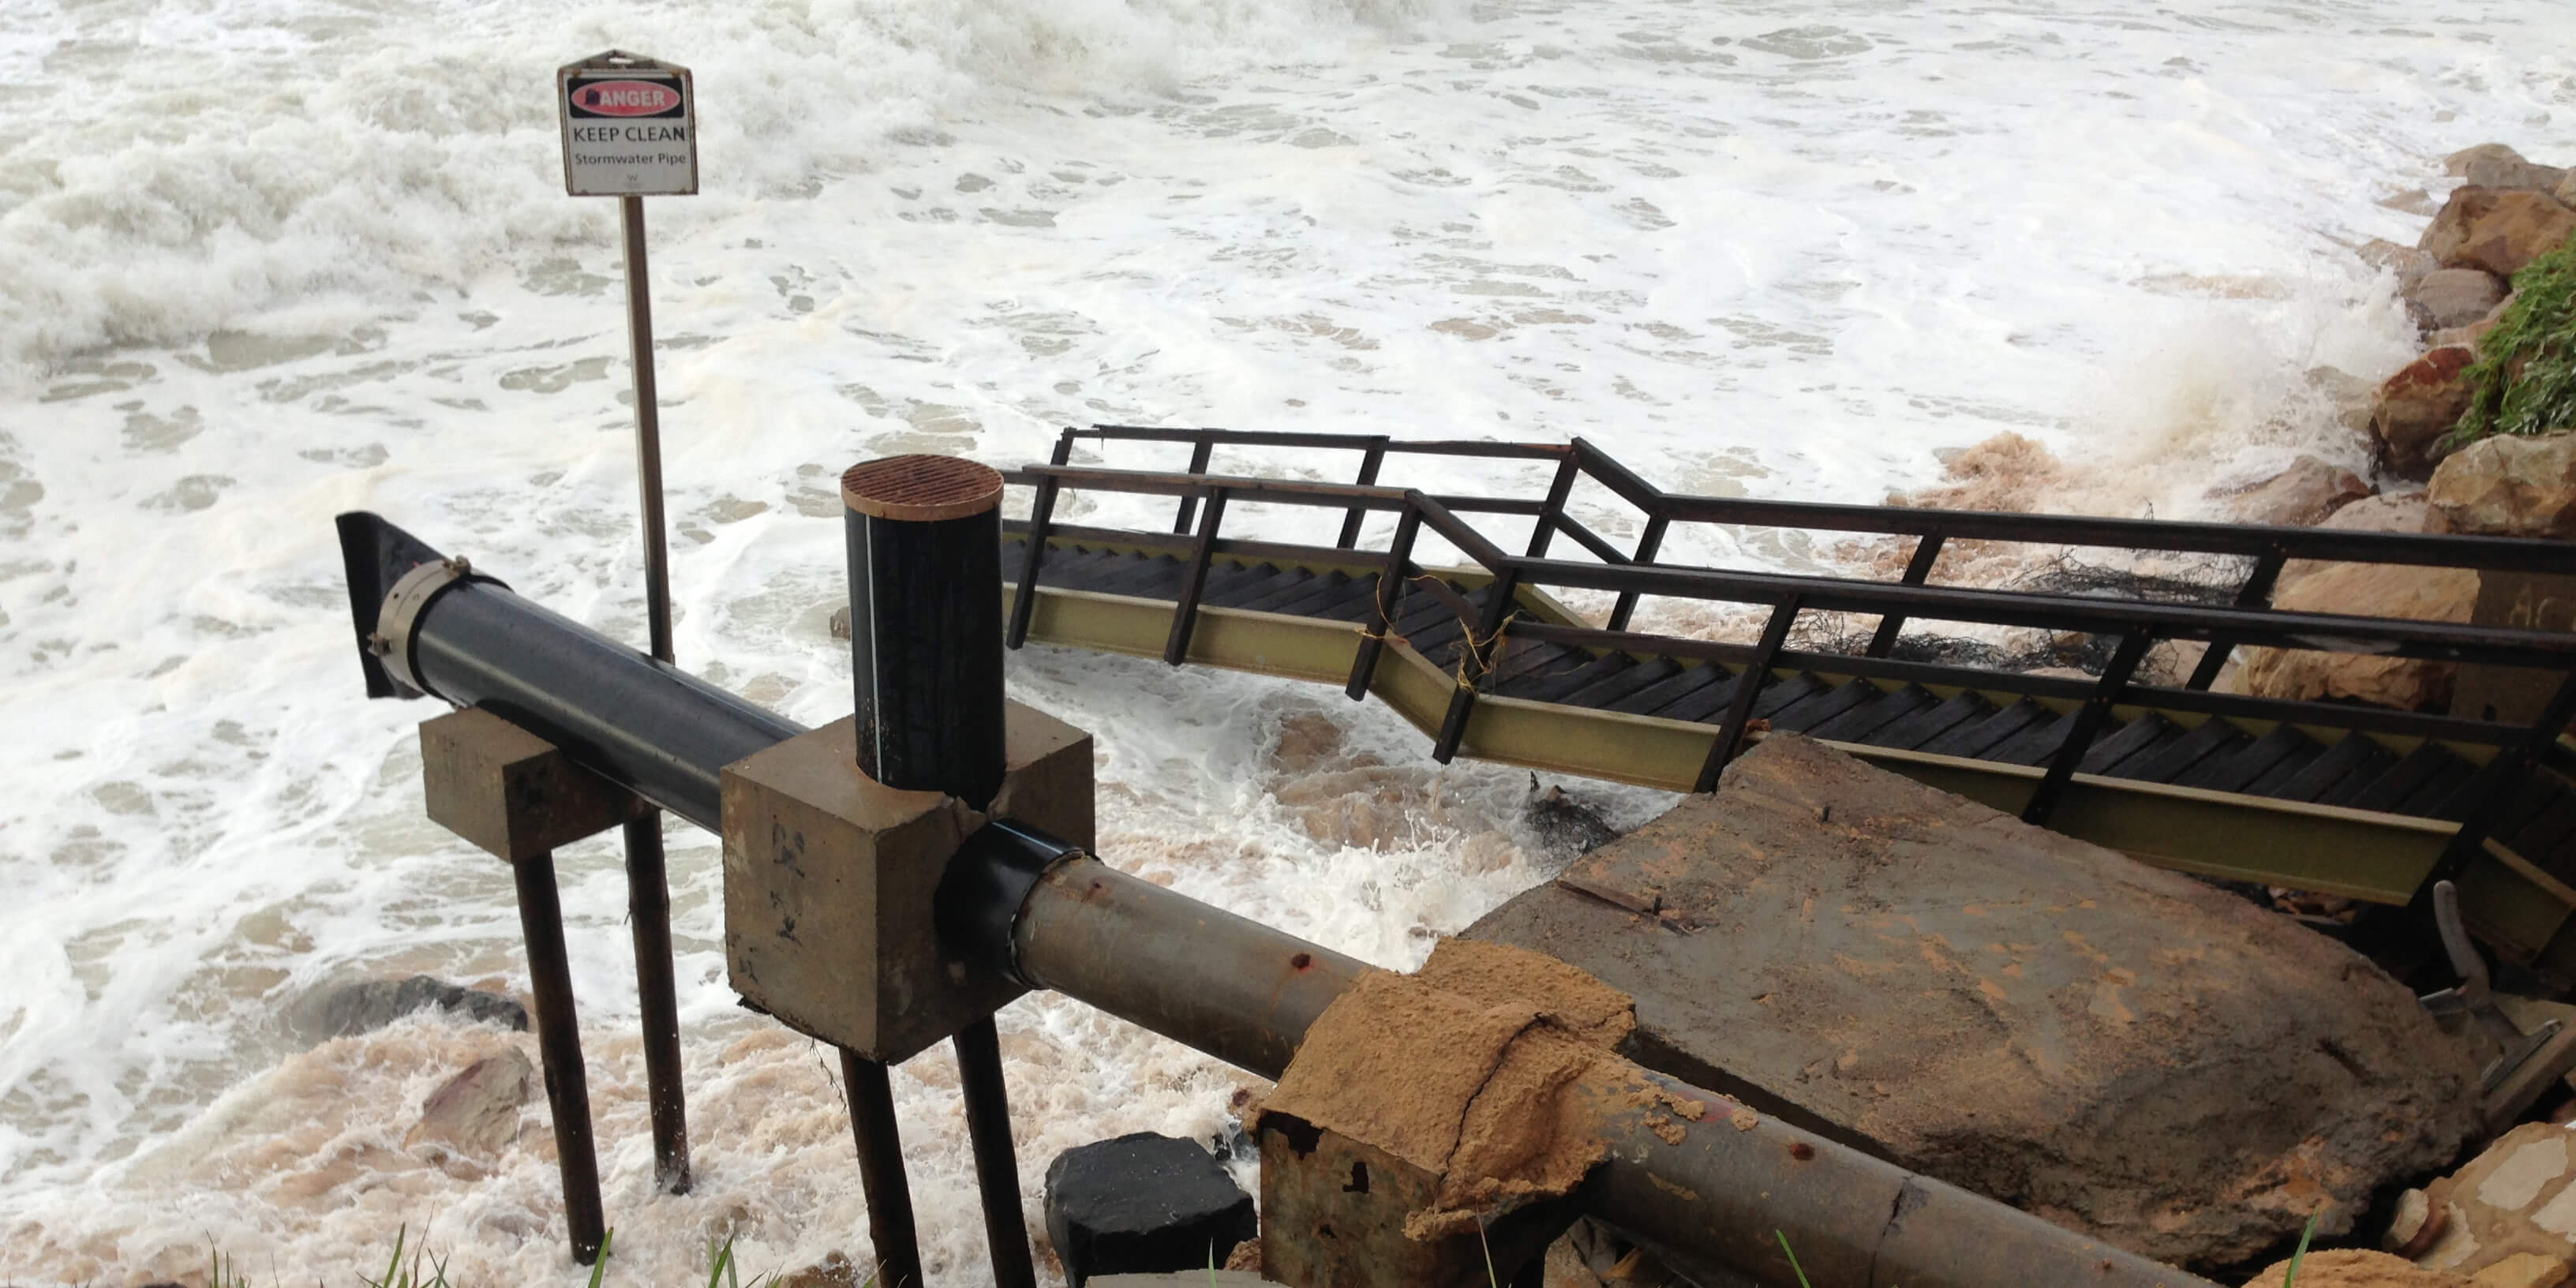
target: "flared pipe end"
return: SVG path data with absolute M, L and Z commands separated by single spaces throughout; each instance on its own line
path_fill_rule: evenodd
M 403 576 L 421 565 L 444 561 L 444 555 L 372 512 L 356 511 L 336 516 L 357 649 L 369 698 L 405 696 L 370 645 L 387 594 Z

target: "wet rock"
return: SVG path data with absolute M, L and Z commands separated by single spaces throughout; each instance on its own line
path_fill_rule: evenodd
M 2490 142 L 2458 151 L 2445 157 L 2445 174 L 2454 177 L 2462 177 L 2468 174 L 2470 166 L 2482 162 L 2524 163 L 2525 159 L 2513 148 L 2502 143 Z
M 2421 329 L 2432 330 L 2460 327 L 2483 318 L 2501 302 L 2508 292 L 2505 283 L 2494 275 L 2476 268 L 2443 268 L 2427 274 L 2405 295 Z
M 1237 1244 L 1258 1235 L 1253 1201 L 1207 1151 L 1194 1142 L 1148 1133 L 1137 1133 L 1068 1150 L 1051 1163 L 1046 1177 L 1045 1216 L 1049 1238 L 1073 1288 L 1112 1273 L 1197 1270 L 1203 1279 L 1210 1260 L 1225 1262 Z
M 2431 529 L 2449 533 L 2576 539 L 2576 432 L 2530 437 L 2498 435 L 2485 438 L 2445 458 L 2433 475 L 2427 491 Z
M 2449 347 L 2432 350 L 2381 384 L 2370 427 L 2383 468 L 2401 477 L 2418 480 L 2427 479 L 2443 453 L 2442 441 L 2467 409 L 2471 395 L 2463 374 L 2475 362 L 2475 354 L 2467 348 Z
M 514 999 L 494 992 L 467 988 L 425 975 L 415 975 L 401 980 L 379 979 L 317 989 L 297 1001 L 290 1015 L 296 1029 L 317 1041 L 373 1031 L 417 1011 L 434 1008 L 468 1021 L 497 1023 L 512 1030 L 525 1031 L 528 1027 L 527 1009 Z
M 2299 700 L 2353 700 L 2405 710 L 2437 710 L 2447 706 L 2456 674 L 2454 663 L 2298 649 L 2248 648 L 2243 673 L 2246 690 L 2254 696 Z M 2309 572 L 2277 589 L 2273 603 L 2276 608 L 2319 613 L 2348 613 L 2454 623 L 2469 622 L 2481 582 L 2473 570 L 2388 565 L 2332 564 Z
M 2508 1275 L 2518 1270 L 2547 1269 L 2542 1263 L 2576 1258 L 2576 1149 L 2576 1135 L 2566 1126 L 2546 1122 L 2523 1124 L 2504 1134 L 2465 1167 L 2427 1187 L 2429 1203 L 2445 1216 L 2441 1235 L 2415 1261 L 2424 1267 L 2472 1277 L 2501 1266 Z M 2514 1258 L 2528 1255 L 2535 1260 L 2508 1265 Z
M 1281 720 L 1280 731 L 1269 756 L 1270 765 L 1276 772 L 1292 775 L 1309 773 L 1342 759 L 1345 735 L 1341 726 L 1320 712 L 1305 711 L 1288 714 Z
M 2444 1164 L 2473 1125 L 2476 1068 L 2397 983 L 2348 948 L 2235 896 L 1863 764 L 1812 740 L 1777 732 L 1730 766 L 1718 792 L 1690 798 L 1478 922 L 1468 934 L 1545 952 L 1633 995 L 1637 1028 L 1621 1052 L 1677 1078 L 1744 1097 L 1753 1107 L 2150 1257 L 2201 1265 L 2237 1262 L 2295 1234 L 2322 1207 L 2321 1233 L 2346 1231 L 2381 1184 Z
M 851 609 L 845 605 L 833 610 L 828 619 L 827 627 L 830 637 L 837 640 L 848 640 L 852 638 Z
M 2425 232 L 2420 246 L 2447 267 L 2474 267 L 2507 279 L 2533 260 L 2562 244 L 2576 228 L 2576 213 L 2545 193 L 2478 187 L 2459 188 Z
M 2416 247 L 2408 247 L 2383 239 L 2373 239 L 2359 247 L 2357 252 L 2364 261 L 2388 270 L 2397 277 L 2401 294 L 2407 292 L 2424 277 L 2440 268 L 2439 262 L 2431 253 Z
M 2468 185 L 2491 188 L 2552 193 L 2568 179 L 2568 171 L 2561 168 L 2501 157 L 2484 157 L 2469 161 L 2462 176 Z
M 2424 1270 L 2396 1256 L 2376 1251 L 2331 1249 L 2309 1252 L 2299 1263 L 2296 1284 L 2301 1288 L 2469 1288 L 2469 1280 L 2459 1276 Z M 2248 1281 L 2244 1288 L 2285 1288 L 2289 1283 L 2290 1260 L 2283 1260 Z
M 2464 347 L 2482 353 L 2483 340 L 2500 325 L 2504 313 L 2513 303 L 2515 296 L 2510 291 L 2485 314 L 2469 323 L 2429 333 L 2425 338 L 2428 349 L 2451 347 Z
M 2309 455 L 2302 455 L 2280 474 L 2261 483 L 2226 494 L 2230 511 L 2242 522 L 2283 526 L 2312 526 L 2346 504 L 2371 494 L 2368 485 L 2354 474 Z
M 820 1262 L 779 1277 L 773 1288 L 860 1288 L 871 1283 L 872 1275 L 855 1265 L 845 1253 L 836 1250 L 827 1254 Z
M 1616 838 L 1619 832 L 1609 825 L 1597 808 L 1565 793 L 1560 786 L 1551 785 L 1542 790 L 1535 772 L 1530 777 L 1530 790 L 1523 807 L 1523 820 L 1537 838 L 1543 852 L 1553 858 L 1569 858 L 1587 852 Z
M 515 1047 L 506 1047 L 494 1055 L 476 1061 L 433 1092 L 423 1103 L 421 1118 L 405 1137 L 406 1149 L 425 1142 L 445 1143 L 475 1155 L 489 1156 L 500 1152 L 517 1135 L 520 1107 L 529 1100 L 536 1072 L 527 1057 Z

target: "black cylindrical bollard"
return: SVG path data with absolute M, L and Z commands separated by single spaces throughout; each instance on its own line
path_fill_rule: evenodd
M 1001 475 L 986 466 L 951 457 L 913 455 L 879 459 L 852 467 L 842 478 L 849 567 L 858 764 L 871 778 L 894 788 L 943 792 L 981 809 L 998 789 L 1005 767 L 1000 542 Z

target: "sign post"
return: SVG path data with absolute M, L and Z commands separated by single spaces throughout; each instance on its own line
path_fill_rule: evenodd
M 572 196 L 614 196 L 620 202 L 647 585 L 648 632 L 651 656 L 666 663 L 674 660 L 643 200 L 647 195 L 694 195 L 698 190 L 694 86 L 688 69 L 615 49 L 559 68 L 556 81 L 567 189 Z M 658 1189 L 677 1194 L 690 1187 L 665 854 L 658 810 L 623 826 Z

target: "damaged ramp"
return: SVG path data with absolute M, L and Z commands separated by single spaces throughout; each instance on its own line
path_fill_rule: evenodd
M 2400 985 L 2346 947 L 2227 893 L 1868 766 L 1810 740 L 1781 733 L 1734 762 L 1716 793 L 1694 797 L 1487 916 L 1467 933 L 1552 954 L 1635 996 L 1638 1027 L 1626 1049 L 1639 1062 L 2149 1257 L 2199 1267 L 2239 1262 L 2292 1235 L 2321 1207 L 2320 1233 L 2342 1234 L 2379 1184 L 2449 1163 L 2473 1125 L 2475 1071 Z

